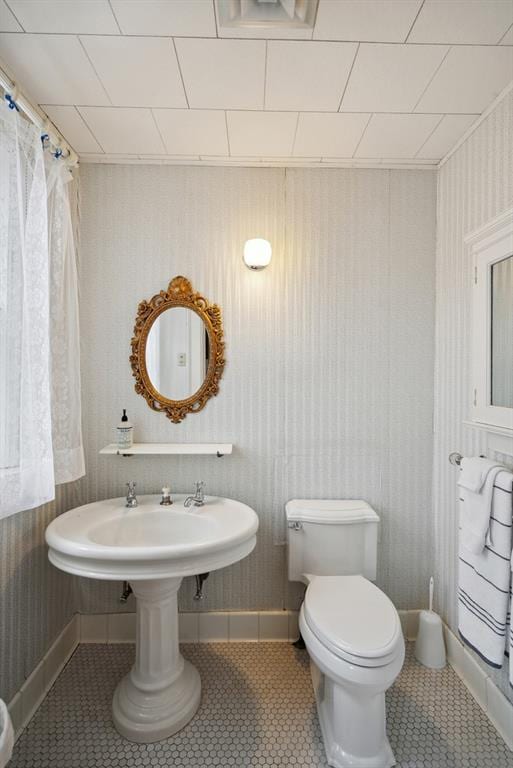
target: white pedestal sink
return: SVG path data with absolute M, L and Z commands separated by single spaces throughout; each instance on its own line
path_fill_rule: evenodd
M 52 521 L 46 532 L 50 561 L 57 567 L 71 574 L 105 580 L 129 580 L 136 598 L 137 612 L 136 659 L 133 669 L 118 683 L 113 700 L 113 719 L 118 731 L 128 739 L 142 743 L 157 741 L 175 733 L 191 719 L 199 706 L 201 687 L 199 672 L 179 654 L 177 594 L 183 577 L 211 571 L 234 563 L 248 555 L 255 546 L 258 518 L 253 510 L 240 502 L 223 498 L 206 497 L 204 506 L 185 509 L 183 505 L 184 496 L 175 496 L 172 507 L 160 506 L 157 496 L 140 496 L 138 508 L 126 509 L 124 497 L 85 505 L 69 511 Z

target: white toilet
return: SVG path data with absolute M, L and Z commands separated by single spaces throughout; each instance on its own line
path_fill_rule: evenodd
M 378 515 L 366 502 L 359 500 L 291 500 L 286 505 L 289 580 L 308 584 L 300 616 L 299 627 L 311 659 L 311 668 L 319 718 L 328 762 L 336 768 L 388 768 L 396 762 L 386 734 L 385 692 L 394 682 L 403 665 L 405 649 L 399 616 L 392 602 L 372 581 L 376 576 Z

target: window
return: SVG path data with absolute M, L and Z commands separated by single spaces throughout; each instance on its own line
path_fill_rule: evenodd
M 472 333 L 473 364 L 472 369 L 472 421 L 478 424 L 486 425 L 509 431 L 513 438 L 513 211 L 509 211 L 466 239 L 473 255 L 473 310 Z

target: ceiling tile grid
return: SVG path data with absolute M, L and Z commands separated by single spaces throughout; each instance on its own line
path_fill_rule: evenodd
M 341 111 L 406 112 L 413 111 L 419 98 L 426 88 L 447 54 L 449 49 L 445 46 L 420 45 L 361 44 L 341 106 Z
M 395 163 L 430 166 L 439 162 L 513 79 L 513 2 L 509 0 L 320 0 L 313 25 L 235 27 L 221 22 L 218 0 L 0 0 L 0 66 L 45 113 L 85 161 L 244 163 Z M 262 0 L 244 0 L 245 8 L 256 7 Z
M 103 150 L 95 138 L 79 112 L 74 106 L 65 106 L 43 105 L 43 109 L 53 123 L 57 126 L 63 135 L 73 137 L 73 144 L 74 148 L 78 154 L 103 152 Z
M 184 155 L 228 156 L 229 155 L 226 116 L 223 110 L 195 110 L 185 109 L 181 110 L 155 109 L 153 113 L 168 155 Z
M 264 90 L 266 51 L 266 41 L 230 40 L 187 38 L 177 38 L 176 46 L 185 87 L 188 95 L 189 106 L 197 108 L 226 109 L 262 109 L 264 101 Z
M 138 108 L 90 107 L 80 107 L 79 111 L 86 125 L 102 147 L 105 153 L 115 154 L 119 153 L 124 154 L 165 154 L 164 144 L 151 110 Z
M 114 106 L 163 107 L 186 108 L 187 103 L 173 40 L 165 37 L 81 36 L 80 41 L 96 73 Z
M 267 48 L 265 90 L 265 108 L 269 110 L 297 110 L 337 112 L 356 56 L 358 47 L 356 43 L 282 41 L 268 41 Z
M 374 114 L 358 146 L 355 155 L 360 158 L 377 159 L 384 157 L 393 158 L 413 158 L 440 122 L 443 116 L 437 115 L 395 114 Z

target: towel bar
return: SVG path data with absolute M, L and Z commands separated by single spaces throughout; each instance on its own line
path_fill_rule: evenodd
M 452 452 L 449 456 L 449 461 L 452 465 L 456 466 L 460 466 L 462 461 L 463 457 L 460 453 L 456 452 Z M 485 454 L 480 454 L 480 458 L 486 458 Z

